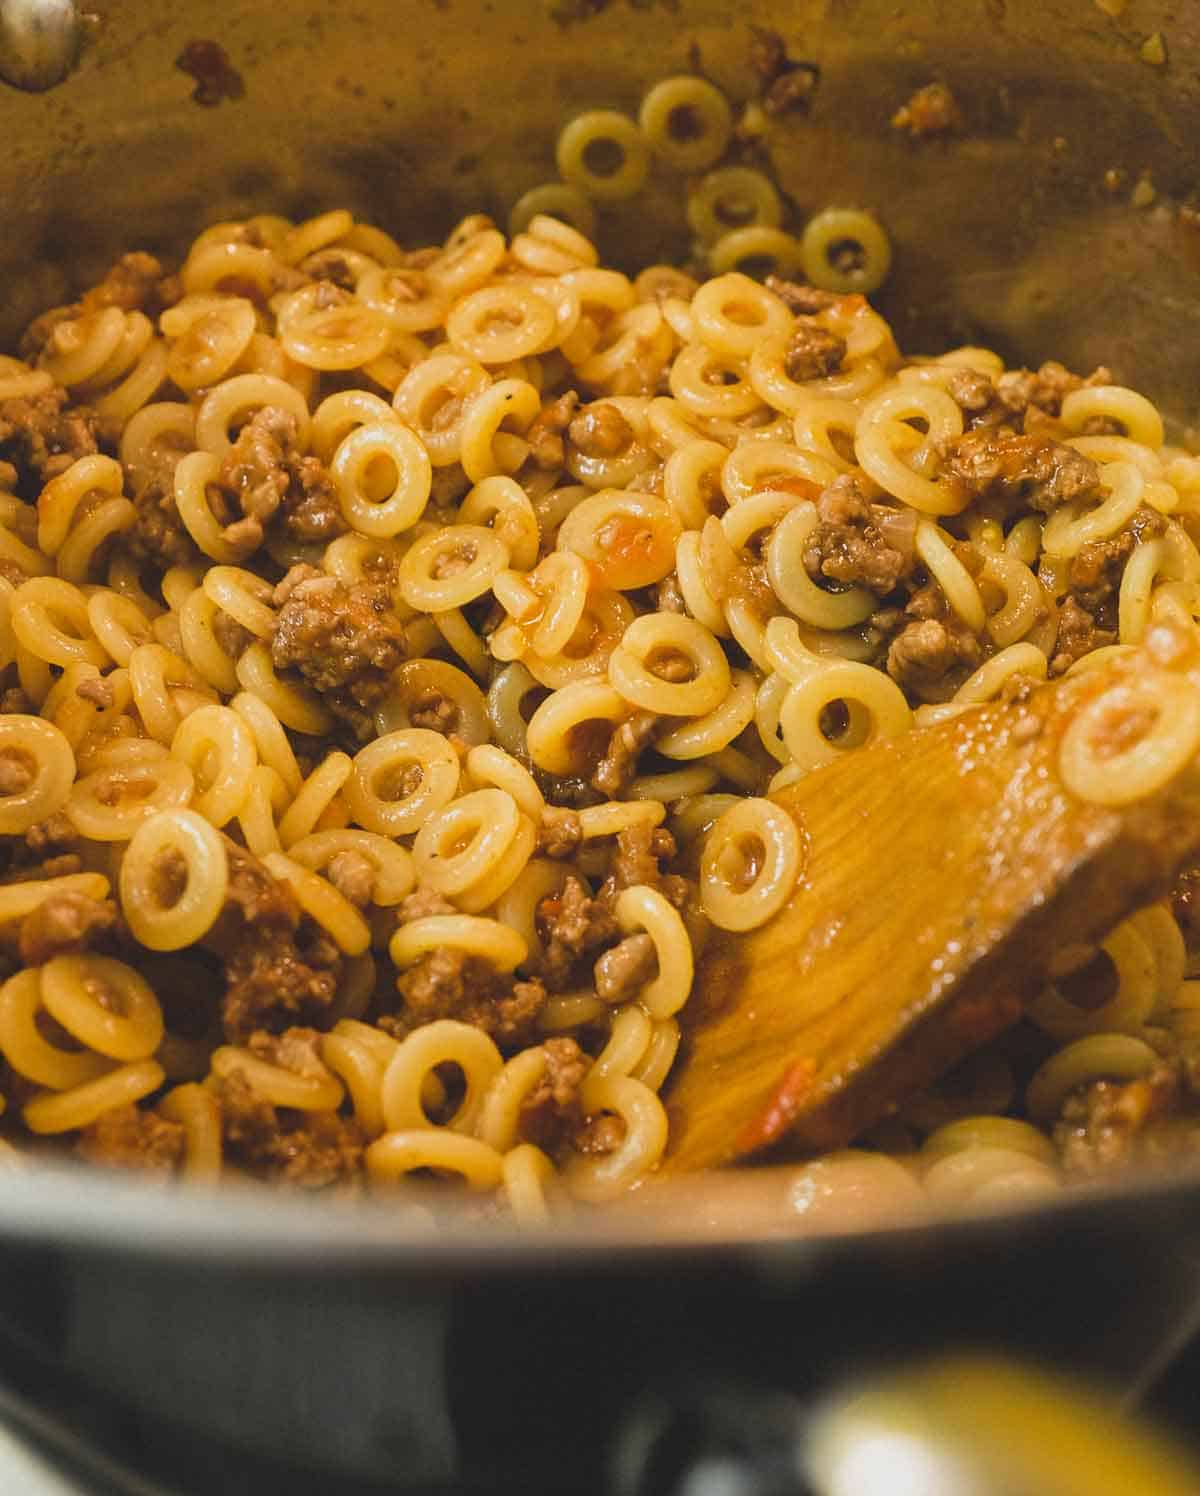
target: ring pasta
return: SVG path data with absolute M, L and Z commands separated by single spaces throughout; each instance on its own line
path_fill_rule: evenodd
M 736 108 L 710 81 L 679 75 L 648 90 L 636 117 L 595 109 L 563 123 L 555 180 L 530 189 L 502 228 L 472 212 L 435 245 L 405 246 L 338 207 L 296 224 L 273 215 L 215 225 L 196 240 L 174 279 L 148 255 L 125 256 L 112 281 L 36 323 L 23 357 L 0 358 L 0 836 L 7 859 L 0 894 L 0 1110 L 17 1151 L 42 1137 L 99 1162 L 159 1168 L 202 1186 L 247 1175 L 296 1188 L 435 1198 L 472 1190 L 529 1229 L 642 1184 L 669 1150 L 671 1075 L 705 980 L 705 940 L 740 939 L 805 897 L 812 846 L 776 792 L 859 749 L 1066 678 L 1081 705 L 1056 748 L 1065 792 L 1104 811 L 1149 797 L 1200 756 L 1200 476 L 1149 400 L 1103 376 L 1013 369 L 984 347 L 907 360 L 868 296 L 889 273 L 891 240 L 870 213 L 814 202 L 801 220 L 766 170 L 730 161 Z M 1160 900 L 1107 934 L 1099 951 L 1068 951 L 1023 1021 L 1034 1063 L 992 1046 L 911 1097 L 868 1140 L 798 1171 L 791 1188 L 815 1222 L 866 1187 L 893 1204 L 989 1205 L 1039 1196 L 1092 1166 L 1095 1122 L 1118 1090 L 1181 1074 L 1175 1047 L 1200 1035 L 1199 956 L 1177 905 Z M 616 271 L 598 249 L 650 177 L 677 188 L 694 263 Z
M 632 120 L 614 110 L 596 110 L 578 116 L 564 128 L 558 139 L 556 156 L 559 172 L 567 183 L 588 197 L 603 201 L 631 198 L 640 188 L 648 171 L 649 157 L 646 141 Z
M 732 112 L 725 96 L 711 84 L 700 78 L 681 76 L 660 81 L 643 98 L 639 114 L 639 125 L 653 152 L 669 165 L 681 171 L 690 172 L 710 167 L 722 155 L 733 128 Z

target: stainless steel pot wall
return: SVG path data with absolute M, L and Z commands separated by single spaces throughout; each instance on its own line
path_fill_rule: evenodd
M 1090 0 L 756 0 L 408 0 L 291 0 L 283 6 L 108 0 L 84 23 L 81 61 L 61 85 L 36 96 L 0 84 L 0 340 L 65 289 L 127 247 L 176 247 L 212 219 L 275 207 L 295 211 L 344 203 L 416 242 L 449 225 L 456 213 L 482 206 L 500 214 L 519 192 L 553 174 L 553 142 L 562 123 L 584 106 L 634 108 L 648 83 L 695 63 L 736 98 L 751 95 L 750 26 L 777 27 L 794 57 L 818 63 L 822 74 L 810 113 L 787 120 L 771 138 L 775 172 L 801 214 L 831 203 L 865 206 L 878 212 L 896 241 L 897 266 L 882 303 L 909 347 L 977 335 L 1029 360 L 1052 354 L 1087 368 L 1102 360 L 1188 421 L 1200 360 L 1195 289 L 1200 283 L 1200 233 L 1175 211 L 1195 191 L 1200 13 L 1185 4 L 1135 0 L 1114 20 Z M 677 186 L 665 182 L 630 209 L 605 215 L 605 252 L 623 262 L 673 255 L 685 245 Z M 937 77 L 951 84 L 970 126 L 959 138 L 915 144 L 887 125 L 913 88 Z M 191 41 L 218 42 L 233 69 L 220 81 L 236 96 L 203 108 L 176 60 Z M 12 26 L 38 9 L 58 17 L 66 0 L 3 0 Z M 1157 32 L 1165 39 L 1166 65 L 1144 61 L 1141 45 Z M 1134 207 L 1131 192 L 1144 173 L 1158 194 L 1153 206 Z M 10 39 L 8 75 L 22 73 Z

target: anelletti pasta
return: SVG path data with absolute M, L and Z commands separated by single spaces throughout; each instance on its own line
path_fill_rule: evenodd
M 52 1141 L 100 1163 L 158 1169 L 208 1188 L 226 1177 L 402 1198 L 420 1184 L 485 1195 L 525 1227 L 620 1196 L 653 1175 L 669 1140 L 664 1091 L 687 1030 L 706 946 L 766 924 L 802 888 L 809 848 L 773 791 L 858 748 L 1148 644 L 1153 667 L 1099 696 L 1064 735 L 1060 767 L 1068 793 L 1107 806 L 1144 797 L 1200 752 L 1200 717 L 1174 671 L 1200 650 L 1200 478 L 1150 402 L 1101 371 L 1010 369 L 988 348 L 907 359 L 868 300 L 892 262 L 887 232 L 863 204 L 833 204 L 798 220 L 766 172 L 730 157 L 734 110 L 707 80 L 684 75 L 658 83 L 632 112 L 594 109 L 565 124 L 555 154 L 562 180 L 531 185 L 502 229 L 473 213 L 440 244 L 410 248 L 338 207 L 298 224 L 269 214 L 204 230 L 175 274 L 135 252 L 79 300 L 40 316 L 0 372 L 0 1132 L 18 1156 Z M 809 1165 L 795 1183 L 815 1212 L 869 1188 L 889 1202 L 995 1203 L 1039 1195 L 1115 1160 L 1148 1156 L 1194 1137 L 1185 1046 L 1200 1035 L 1200 931 L 1188 878 L 1175 897 L 1129 918 L 1095 951 L 1067 951 L 1024 1022 L 848 1150 Z M 692 263 L 626 273 L 603 265 L 593 235 L 607 204 L 672 171 L 685 180 Z

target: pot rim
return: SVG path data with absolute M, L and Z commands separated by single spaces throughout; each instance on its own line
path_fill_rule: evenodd
M 184 1257 L 233 1266 L 305 1267 L 318 1258 L 322 1266 L 369 1267 L 431 1273 L 596 1262 L 630 1267 L 664 1255 L 691 1260 L 733 1255 L 803 1266 L 858 1252 L 956 1248 L 1054 1229 L 1110 1230 L 1116 1223 L 1151 1230 L 1164 1220 L 1200 1223 L 1200 1164 L 1149 1179 L 1128 1174 L 1013 1207 L 925 1214 L 888 1225 L 831 1232 L 739 1230 L 685 1220 L 682 1211 L 616 1208 L 531 1231 L 500 1220 L 482 1221 L 443 1207 L 440 1217 L 400 1220 L 394 1202 L 291 1197 L 263 1185 L 223 1186 L 220 1193 L 148 1186 L 145 1180 L 113 1178 L 80 1164 L 54 1164 L 12 1173 L 5 1183 L 5 1210 L 0 1221 L 0 1246 L 32 1244 L 167 1259 Z M 722 1174 L 713 1172 L 700 1188 L 720 1191 Z

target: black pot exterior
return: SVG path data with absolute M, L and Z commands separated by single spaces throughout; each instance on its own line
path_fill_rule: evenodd
M 1200 1295 L 1200 1196 L 1176 1190 L 1159 1196 L 1088 1202 L 1030 1217 L 842 1239 L 700 1249 L 537 1245 L 527 1250 L 469 1252 L 462 1242 L 396 1258 L 315 1251 L 313 1255 L 144 1253 L 79 1244 L 9 1243 L 0 1274 L 0 1332 L 25 1369 L 99 1397 L 140 1422 L 146 1444 L 193 1450 L 193 1476 L 223 1447 L 224 1492 L 263 1490 L 258 1472 L 276 1463 L 293 1467 L 291 1490 L 328 1489 L 329 1477 L 405 1490 L 609 1491 L 619 1447 L 650 1407 L 672 1407 L 707 1389 L 735 1388 L 752 1402 L 780 1392 L 803 1403 L 853 1374 L 928 1351 L 966 1349 L 1013 1352 L 1073 1371 L 1085 1369 L 1132 1393 L 1178 1335 L 1194 1324 Z

